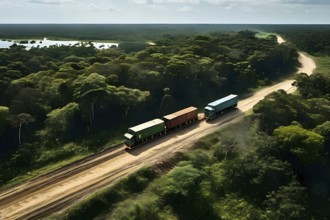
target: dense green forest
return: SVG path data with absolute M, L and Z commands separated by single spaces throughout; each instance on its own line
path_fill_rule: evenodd
M 240 31 L 238 32 L 216 32 L 200 35 L 165 35 L 154 41 L 156 45 L 148 45 L 144 43 L 121 42 L 118 48 L 98 50 L 90 44 L 75 46 L 52 46 L 48 48 L 34 48 L 27 50 L 22 46 L 14 45 L 7 49 L 0 49 L 0 161 L 0 180 L 2 185 L 14 177 L 53 163 L 78 155 L 97 151 L 116 137 L 121 137 L 123 132 L 130 126 L 191 105 L 202 107 L 210 101 L 231 93 L 242 94 L 260 86 L 264 86 L 284 75 L 295 72 L 297 65 L 297 51 L 290 46 L 277 44 L 275 36 L 259 40 L 252 31 Z

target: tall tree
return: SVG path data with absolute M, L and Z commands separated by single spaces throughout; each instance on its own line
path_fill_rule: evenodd
M 84 93 L 80 96 L 80 104 L 82 108 L 82 110 L 86 109 L 89 115 L 89 119 L 90 129 L 93 130 L 95 117 L 95 104 L 103 99 L 107 98 L 111 95 L 109 91 L 105 88 L 100 88 L 98 89 L 93 89 L 88 91 Z
M 21 114 L 11 117 L 10 122 L 11 120 L 11 125 L 14 127 L 18 127 L 18 140 L 20 146 L 21 144 L 21 134 L 22 126 L 35 121 L 35 119 L 29 114 L 25 113 L 21 113 Z
M 282 147 L 284 155 L 291 153 L 297 157 L 302 163 L 311 163 L 320 161 L 322 158 L 320 154 L 321 150 L 324 146 L 324 138 L 320 135 L 314 132 L 305 129 L 299 126 L 293 125 L 288 126 L 282 126 L 274 130 L 274 135 L 277 139 L 278 143 L 278 146 Z

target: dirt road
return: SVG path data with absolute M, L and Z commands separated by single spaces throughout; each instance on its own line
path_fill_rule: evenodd
M 127 153 L 123 149 L 124 147 L 119 148 L 114 151 L 93 159 L 88 162 L 73 166 L 52 175 L 41 177 L 11 189 L 0 194 L 0 219 L 18 219 L 41 218 L 62 209 L 76 201 L 78 199 L 102 187 L 113 183 L 120 178 L 145 166 L 156 163 L 162 160 L 172 156 L 177 152 L 186 150 L 202 137 L 219 129 L 228 123 L 236 120 L 246 111 L 252 108 L 257 102 L 261 100 L 268 94 L 279 89 L 283 89 L 289 92 L 295 91 L 291 85 L 294 80 L 287 80 L 280 83 L 256 92 L 254 95 L 239 102 L 238 109 L 220 117 L 210 122 L 202 121 L 182 130 L 163 137 Z M 314 61 L 300 52 L 299 62 L 303 65 L 299 71 L 311 74 L 315 67 Z
M 276 34 L 278 44 L 281 44 L 286 42 L 281 36 L 277 35 Z

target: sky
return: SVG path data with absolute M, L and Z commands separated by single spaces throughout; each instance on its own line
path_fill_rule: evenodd
M 0 23 L 4 24 L 11 23 L 120 23 L 193 23 L 238 24 L 330 24 L 330 0 L 14 0 L 0 0 Z

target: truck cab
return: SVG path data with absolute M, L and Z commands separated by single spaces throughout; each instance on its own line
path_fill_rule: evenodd
M 136 140 L 135 136 L 129 133 L 125 133 L 124 138 L 124 143 L 129 147 L 133 147 L 135 144 Z
M 216 117 L 216 113 L 215 109 L 209 106 L 206 106 L 204 110 L 205 118 L 208 120 L 210 120 Z

